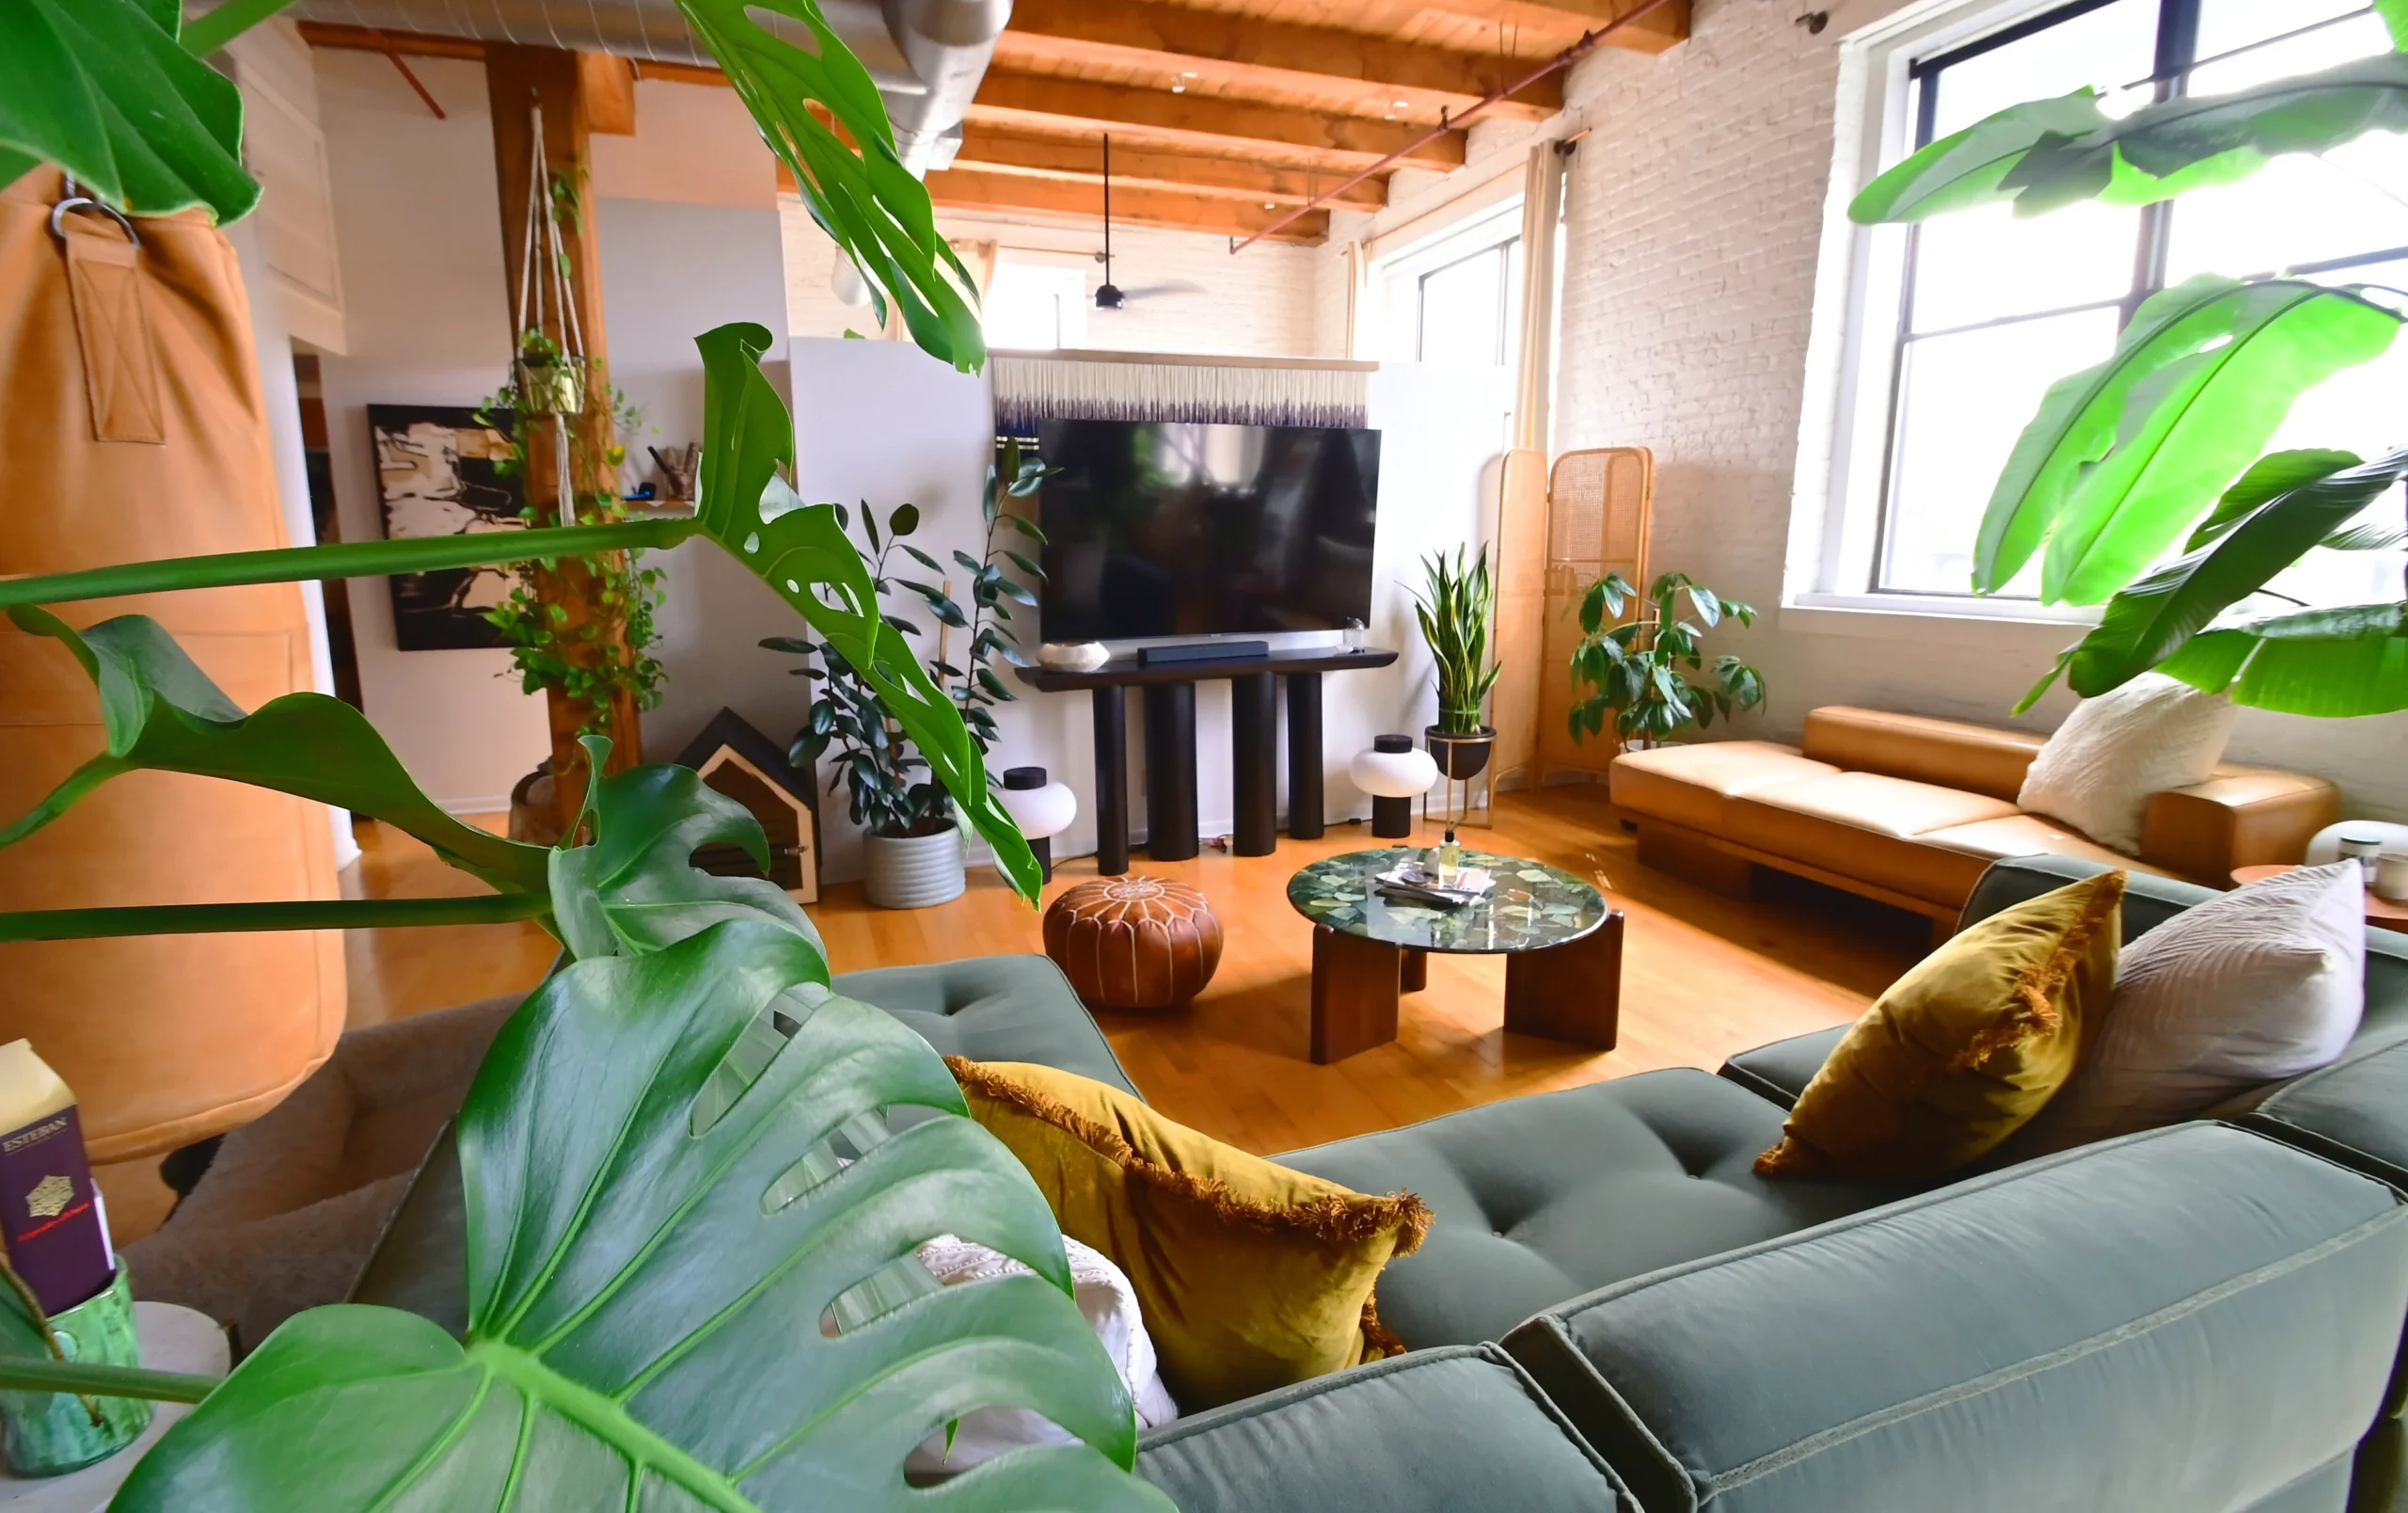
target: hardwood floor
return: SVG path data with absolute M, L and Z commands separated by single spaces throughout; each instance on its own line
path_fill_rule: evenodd
M 1191 882 L 1212 899 L 1225 927 L 1225 953 L 1213 982 L 1185 1010 L 1159 1014 L 1101 1012 L 1098 1019 L 1138 1087 L 1167 1115 L 1250 1151 L 1270 1154 L 1411 1123 L 1485 1102 L 1668 1066 L 1713 1067 L 1738 1049 L 1848 1020 L 1926 948 L 1921 918 L 1796 880 L 1769 877 L 1757 899 L 1728 900 L 1643 868 L 1598 788 L 1571 788 L 1501 798 L 1497 829 L 1462 832 L 1467 846 L 1535 857 L 1594 879 L 1627 917 L 1620 1045 L 1608 1054 L 1502 1031 L 1504 957 L 1432 957 L 1427 990 L 1404 997 L 1398 1042 L 1324 1067 L 1307 1059 L 1310 927 L 1285 900 L 1288 877 L 1310 860 L 1375 844 L 1365 824 L 1336 826 L 1319 842 L 1282 838 L 1275 855 L 1242 859 L 1215 850 L 1186 863 L 1133 862 L 1133 869 Z M 364 1024 L 533 986 L 552 959 L 552 944 L 534 925 L 351 932 L 351 1023 Z M 1039 913 L 1020 903 L 988 868 L 973 868 L 968 893 L 944 906 L 908 912 L 869 908 L 857 885 L 833 886 L 813 910 L 837 971 L 1042 949 Z M 355 884 L 360 897 L 402 897 L 472 890 L 408 837 L 368 824 Z M 1060 867 L 1046 899 L 1096 875 L 1090 857 Z

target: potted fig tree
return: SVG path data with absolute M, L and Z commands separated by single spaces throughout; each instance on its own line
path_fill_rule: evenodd
M 795 766 L 815 765 L 835 752 L 830 783 L 846 787 L 851 821 L 863 828 L 866 898 L 876 907 L 916 908 L 948 901 L 966 888 L 965 861 L 953 796 L 932 774 L 879 699 L 840 650 L 825 643 L 781 636 L 761 643 L 770 649 L 816 658 L 793 671 L 819 686 L 788 755 Z M 934 637 L 906 614 L 883 612 L 885 623 L 922 642 L 929 678 L 958 708 L 971 741 L 984 758 L 998 733 L 990 707 L 1016 697 L 991 665 L 996 659 L 1022 665 L 1009 605 L 1034 606 L 1034 593 L 1004 573 L 1006 562 L 1036 581 L 1044 576 L 1033 559 L 1002 544 L 1006 530 L 1043 541 L 1037 525 L 1004 509 L 1005 499 L 1028 497 L 1050 472 L 1008 440 L 988 473 L 982 502 L 985 534 L 983 558 L 956 549 L 953 565 L 967 577 L 969 610 L 953 596 L 951 580 L 924 581 L 889 574 L 890 562 L 898 550 L 934 576 L 947 571 L 936 558 L 906 539 L 919 531 L 921 513 L 908 502 L 888 514 L 884 530 L 864 503 L 858 523 L 868 547 L 855 545 L 883 607 L 895 594 L 913 595 L 939 623 Z M 952 635 L 966 637 L 959 665 L 952 661 Z M 850 516 L 839 505 L 836 518 L 849 531 Z
M 1477 775 L 1487 764 L 1497 732 L 1482 721 L 1481 709 L 1500 673 L 1489 656 L 1488 629 L 1494 606 L 1494 588 L 1484 546 L 1467 566 L 1460 547 L 1450 560 L 1442 552 L 1424 558 L 1425 588 L 1414 594 L 1420 629 L 1434 657 L 1439 718 L 1425 729 L 1425 742 L 1444 777 L 1460 782 Z

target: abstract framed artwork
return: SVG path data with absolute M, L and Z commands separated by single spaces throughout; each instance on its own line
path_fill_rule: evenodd
M 383 526 L 388 539 L 408 539 L 525 529 L 523 482 L 500 468 L 510 455 L 513 415 L 507 411 L 480 412 L 469 406 L 372 405 L 367 406 L 376 464 Z M 397 648 L 404 651 L 501 647 L 508 643 L 483 614 L 506 600 L 514 577 L 505 567 L 481 567 L 390 576 Z

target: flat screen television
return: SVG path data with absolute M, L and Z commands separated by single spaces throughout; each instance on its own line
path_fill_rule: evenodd
M 1038 512 L 1046 581 L 1039 588 L 1041 635 L 1048 642 L 1331 629 L 1370 618 L 1380 436 L 1376 430 L 1079 420 L 1040 422 L 1037 443 L 1043 461 L 1063 470 L 1041 486 Z

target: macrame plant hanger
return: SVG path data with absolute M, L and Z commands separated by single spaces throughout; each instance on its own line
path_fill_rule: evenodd
M 556 428 L 556 491 L 561 525 L 577 524 L 568 418 L 584 411 L 586 363 L 565 249 L 553 204 L 544 150 L 543 119 L 539 103 L 531 103 L 531 166 L 522 274 L 516 314 L 516 339 L 520 345 L 514 370 L 522 422 L 537 417 L 550 416 Z M 561 352 L 556 362 L 531 361 L 524 342 L 529 332 L 543 332 L 548 293 L 549 307 L 561 332 Z

